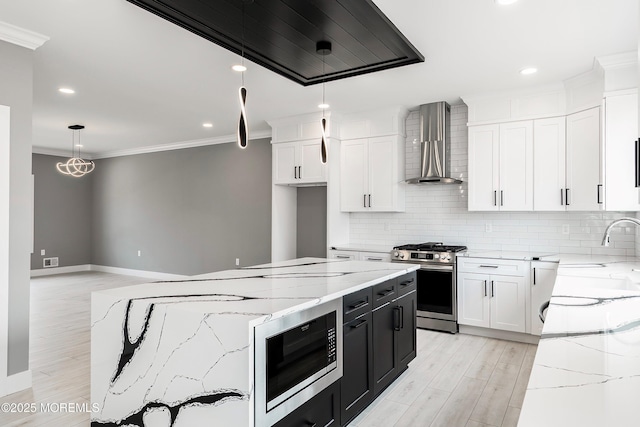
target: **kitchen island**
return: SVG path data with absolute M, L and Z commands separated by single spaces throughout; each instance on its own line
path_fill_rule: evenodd
M 414 271 L 418 266 L 407 264 L 380 263 L 303 258 L 294 260 L 208 274 L 177 281 L 164 281 L 92 293 L 91 336 L 91 401 L 99 410 L 91 414 L 92 426 L 113 426 L 117 425 L 188 426 L 212 425 L 254 426 L 254 377 L 264 375 L 264 367 L 254 368 L 253 332 L 256 326 L 318 305 Z
M 640 272 L 640 262 L 636 258 L 560 255 L 558 273 L 518 423 L 518 427 L 563 427 L 567 426 L 598 427 L 608 426 L 627 427 L 639 425 L 638 412 L 635 407 L 637 397 L 640 393 Z

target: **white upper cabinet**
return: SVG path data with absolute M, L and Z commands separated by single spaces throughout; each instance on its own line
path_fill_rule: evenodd
M 605 209 L 611 211 L 640 211 L 639 193 L 640 179 L 638 175 L 640 149 L 638 141 L 638 98 L 637 93 L 626 93 L 621 95 L 607 96 L 604 102 L 604 125 L 605 129 L 604 136 L 604 195 Z
M 404 189 L 402 181 L 404 177 L 404 141 L 401 136 L 391 136 L 365 138 L 343 141 L 341 148 L 341 210 L 347 212 L 378 211 L 403 211 L 405 206 L 404 199 Z
M 566 149 L 565 116 L 534 121 L 534 139 L 533 150 L 534 182 L 533 195 L 534 211 L 562 211 L 566 210 L 564 201 L 566 184 Z
M 274 159 L 273 172 L 273 184 L 297 185 L 327 183 L 326 165 L 321 163 L 321 142 L 317 140 L 305 141 L 273 144 L 273 155 Z
M 566 141 L 567 145 L 566 154 L 566 186 L 564 202 L 567 210 L 578 211 L 596 211 L 601 209 L 602 203 L 602 197 L 600 173 L 600 154 L 601 150 L 600 137 L 600 108 L 597 107 L 566 116 Z
M 488 211 L 495 210 L 516 211 L 533 210 L 533 128 L 531 120 L 497 125 L 473 126 L 469 128 L 469 210 Z

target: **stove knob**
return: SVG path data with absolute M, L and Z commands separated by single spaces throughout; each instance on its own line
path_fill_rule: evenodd
M 394 252 L 393 257 L 395 258 L 399 258 L 399 254 L 398 252 Z
M 442 259 L 445 261 L 449 262 L 451 260 L 451 256 L 447 254 L 447 255 L 442 256 Z

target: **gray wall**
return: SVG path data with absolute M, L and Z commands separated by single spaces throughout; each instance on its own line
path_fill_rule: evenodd
M 28 369 L 29 341 L 29 256 L 31 248 L 31 157 L 32 135 L 33 65 L 33 51 L 0 40 L 0 104 L 9 106 L 11 110 L 10 135 L 10 190 L 9 201 L 3 199 L 0 203 L 9 203 L 9 275 L 8 348 L 7 374 L 12 375 Z
M 190 275 L 235 268 L 235 259 L 240 257 L 240 266 L 270 262 L 271 241 L 271 146 L 268 139 L 250 141 L 247 149 L 241 150 L 233 143 L 99 160 L 93 173 L 92 264 L 141 270 Z
M 56 162 L 66 162 L 66 158 L 37 154 L 33 154 L 32 170 L 35 177 L 34 194 L 34 252 L 31 256 L 31 270 L 43 269 L 43 258 L 59 257 L 59 267 L 86 264 L 91 264 L 91 245 L 92 193 L 93 173 L 80 178 L 61 175 L 56 168 Z M 41 256 L 41 249 L 46 250 L 46 256 Z
M 326 241 L 327 231 L 327 187 L 304 187 L 298 188 L 297 195 L 297 244 L 296 257 L 327 257 L 327 251 Z

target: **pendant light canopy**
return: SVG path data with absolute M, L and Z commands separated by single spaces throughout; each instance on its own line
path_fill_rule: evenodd
M 95 163 L 92 161 L 82 159 L 80 155 L 80 130 L 84 129 L 84 125 L 72 125 L 67 127 L 72 130 L 72 152 L 71 157 L 65 163 L 59 162 L 56 165 L 57 170 L 62 174 L 74 177 L 81 177 L 93 171 L 95 167 Z M 75 143 L 75 134 L 77 130 L 78 136 L 78 144 Z M 77 147 L 77 153 L 75 152 Z
M 329 108 L 329 106 L 325 100 L 325 79 L 323 79 L 322 86 L 322 102 L 318 107 L 322 109 L 321 130 L 321 162 L 326 165 L 328 158 L 328 150 L 326 138 L 326 120 L 324 116 L 325 109 Z M 325 75 L 325 56 L 331 53 L 331 42 L 323 40 L 324 41 L 318 41 L 316 45 L 316 52 L 321 55 L 323 59 L 322 68 L 322 74 Z

